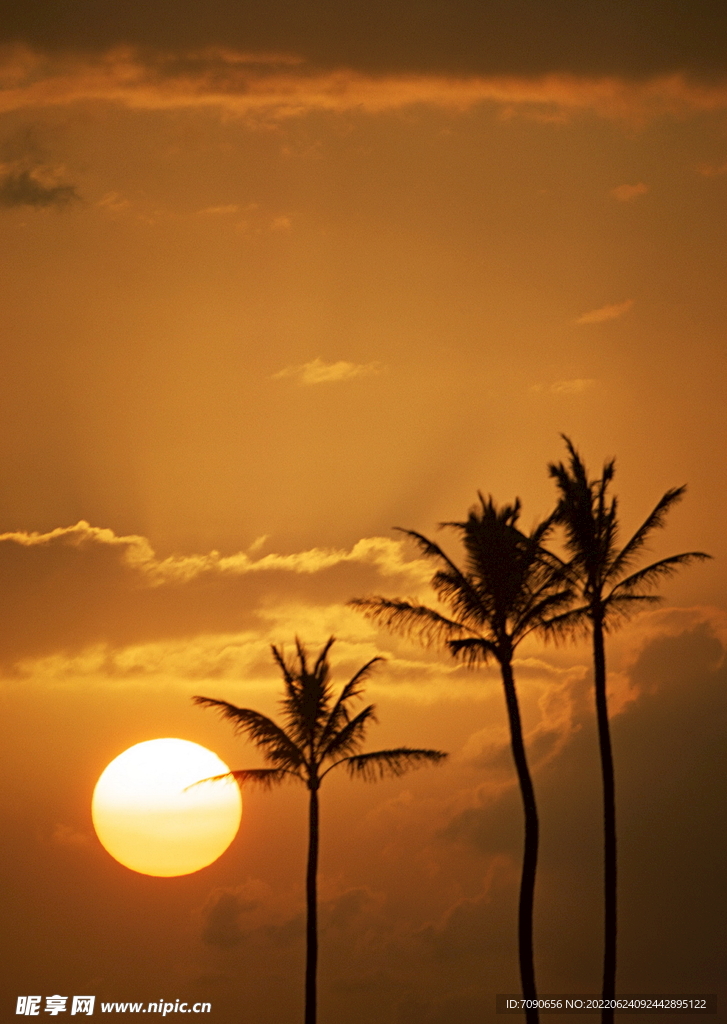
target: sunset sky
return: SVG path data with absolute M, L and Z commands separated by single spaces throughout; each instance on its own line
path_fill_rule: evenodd
M 426 595 L 431 569 L 392 527 L 438 536 L 456 559 L 458 547 L 436 524 L 464 518 L 479 489 L 501 502 L 522 498 L 524 529 L 551 510 L 556 496 L 546 465 L 565 456 L 561 432 L 571 437 L 594 475 L 614 455 L 624 540 L 670 486 L 688 486 L 648 557 L 700 549 L 713 555 L 663 586 L 664 603 L 610 636 L 608 649 L 620 843 L 620 992 L 724 992 L 723 922 L 717 908 L 724 866 L 727 399 L 727 16 L 720 0 L 416 0 L 244 0 L 151 0 L 145 6 L 109 0 L 3 0 L 0 21 L 0 609 L 5 1020 L 20 994 L 95 993 L 99 999 L 209 999 L 218 1024 L 296 1024 L 302 1018 L 305 791 L 245 792 L 241 832 L 219 862 L 181 879 L 143 877 L 112 861 L 92 832 L 91 792 L 105 766 L 133 743 L 174 736 L 206 745 L 232 767 L 258 767 L 261 756 L 189 698 L 197 693 L 276 714 L 280 683 L 268 647 L 301 638 L 315 651 L 334 633 L 333 678 L 342 684 L 371 656 L 385 655 L 367 688 L 380 713 L 367 749 L 402 744 L 450 751 L 447 764 L 374 786 L 330 775 L 322 792 L 320 1024 L 480 1024 L 495 1021 L 494 993 L 518 990 L 515 925 L 522 828 L 501 685 L 494 669 L 475 672 L 374 626 L 345 603 L 364 594 Z M 601 975 L 600 790 L 588 644 L 551 648 L 530 642 L 515 665 L 542 824 L 534 941 L 540 992 L 598 992 Z

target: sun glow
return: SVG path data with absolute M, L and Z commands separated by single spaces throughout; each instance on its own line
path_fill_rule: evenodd
M 238 786 L 233 780 L 192 786 L 201 780 L 230 770 L 216 754 L 196 743 L 174 738 L 163 738 L 136 744 L 115 758 L 102 773 L 95 788 L 92 801 L 93 824 L 101 844 L 121 864 L 139 873 L 169 877 L 192 873 L 212 863 L 227 849 L 237 832 L 241 818 L 242 804 Z

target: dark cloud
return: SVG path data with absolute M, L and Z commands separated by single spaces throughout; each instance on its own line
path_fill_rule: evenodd
M 720 792 L 726 772 L 724 735 L 727 730 L 727 672 L 724 647 L 707 622 L 688 627 L 680 635 L 649 637 L 628 673 L 640 696 L 612 719 L 619 833 L 619 908 L 620 940 L 619 983 L 622 991 L 715 991 L 727 973 L 719 937 L 721 927 L 718 895 L 721 891 L 727 822 Z M 601 791 L 593 713 L 587 713 L 562 753 L 536 773 L 535 784 L 541 816 L 541 842 L 536 909 L 536 948 L 543 973 L 563 972 L 562 990 L 573 990 L 578 984 L 595 989 L 598 967 L 593 938 L 601 930 Z M 518 856 L 522 834 L 522 812 L 517 792 L 511 788 L 495 801 L 457 813 L 440 835 L 446 840 L 469 844 L 485 857 Z M 442 936 L 445 950 L 456 944 L 456 934 L 483 931 L 489 901 L 480 899 L 461 903 L 432 934 L 433 942 Z
M 35 176 L 33 171 L 25 170 L 17 170 L 0 175 L 0 206 L 7 207 L 25 206 L 42 207 L 56 206 L 64 207 L 80 198 L 74 186 L 65 184 L 51 185 L 46 185 Z
M 27 126 L 7 135 L 0 143 L 0 207 L 30 206 L 39 208 L 52 206 L 64 207 L 80 199 L 75 186 L 61 180 L 64 172 L 53 161 L 34 126 Z
M 82 0 L 61 4 L 24 4 L 2 0 L 2 39 L 44 46 L 87 49 L 121 44 L 144 45 L 166 49 L 221 45 L 252 50 L 297 52 L 318 66 L 344 65 L 372 71 L 444 71 L 524 74 L 566 70 L 579 73 L 639 75 L 684 70 L 699 76 L 725 72 L 727 65 L 724 43 L 727 13 L 722 0 L 628 0 L 610 5 L 598 0 L 453 0 L 445 5 L 438 0 L 357 0 L 343 4 L 335 0 L 321 0 L 313 4 L 299 0 L 251 0 L 243 5 L 235 0 L 190 1 L 156 0 L 145 5 L 121 4 L 114 0 Z
M 246 910 L 253 909 L 257 904 L 244 898 L 239 892 L 227 890 L 219 890 L 212 894 L 206 910 L 204 927 L 202 933 L 202 939 L 207 944 L 225 949 L 233 947 L 242 942 L 245 936 L 240 921 L 242 915 Z

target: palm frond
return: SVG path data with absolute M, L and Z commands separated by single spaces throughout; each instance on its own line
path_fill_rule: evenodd
M 512 629 L 513 639 L 518 642 L 526 637 L 529 633 L 546 629 L 551 618 L 559 616 L 558 610 L 572 602 L 573 594 L 571 589 L 549 592 L 546 586 L 538 590 L 536 598 L 528 601 L 517 617 Z
M 295 667 L 286 661 L 283 650 L 271 644 L 271 652 L 282 673 L 284 683 L 285 695 L 280 702 L 285 715 L 289 722 L 296 722 L 298 718 L 298 711 L 301 699 L 300 688 L 300 680 Z M 296 646 L 299 642 L 297 636 Z M 296 739 L 301 739 L 299 734 Z
M 447 647 L 452 655 L 456 657 L 461 656 L 464 662 L 471 666 L 478 664 L 486 664 L 491 656 L 498 657 L 498 647 L 496 643 L 484 638 L 465 638 L 447 641 Z
M 287 775 L 303 781 L 302 777 L 296 772 L 281 768 L 274 769 L 260 769 L 236 770 L 200 780 L 186 787 L 184 792 L 205 783 L 211 783 L 226 780 L 234 780 L 241 786 L 248 782 L 258 784 L 264 788 L 270 789 L 284 781 Z
M 447 757 L 447 753 L 436 750 L 402 747 L 393 749 L 356 755 L 340 760 L 337 764 L 345 764 L 349 775 L 371 783 L 389 777 L 398 777 L 413 769 L 423 766 L 428 763 L 439 763 Z
M 337 732 L 331 738 L 324 748 L 320 750 L 318 755 L 319 763 L 341 754 L 347 754 L 355 751 L 363 740 L 365 733 L 366 723 L 370 721 L 376 721 L 375 705 L 368 705 Z
M 335 637 L 331 636 L 322 648 L 314 665 L 312 675 L 319 677 L 324 680 L 328 678 L 328 670 L 327 657 L 330 649 L 335 641 Z
M 560 611 L 570 601 L 573 573 L 569 564 L 543 547 L 542 541 L 557 520 L 555 511 L 526 534 L 517 527 L 520 510 L 520 500 L 498 507 L 493 498 L 479 493 L 479 504 L 470 508 L 467 520 L 443 522 L 439 525 L 457 530 L 466 553 L 466 571 L 461 570 L 432 540 L 415 531 L 400 530 L 415 541 L 424 554 L 435 558 L 440 564 L 430 583 L 449 615 L 420 604 L 416 599 L 387 599 L 380 597 L 356 600 L 348 603 L 362 609 L 368 617 L 402 633 L 415 636 L 425 643 L 446 643 L 452 653 L 464 653 L 472 664 L 493 652 L 505 639 L 516 643 L 530 632 L 540 629 L 545 618 Z
M 270 789 L 282 783 L 289 777 L 305 782 L 304 778 L 297 772 L 282 768 L 275 769 L 259 769 L 237 770 L 230 773 L 241 786 L 246 783 L 250 783 L 258 785 L 265 789 Z
M 543 542 L 552 531 L 556 523 L 556 510 L 553 510 L 545 519 L 535 525 L 531 532 L 528 536 L 528 540 L 537 548 L 542 550 L 545 555 L 560 562 L 561 560 L 554 554 L 542 548 Z
M 542 636 L 545 640 L 557 643 L 563 640 L 587 634 L 590 628 L 590 616 L 591 610 L 589 605 L 584 605 L 550 617 L 542 622 L 541 627 Z
M 530 627 L 536 628 L 538 616 L 545 613 L 546 608 L 565 602 L 552 596 L 565 580 L 564 562 L 544 548 L 542 542 L 555 523 L 555 512 L 535 525 L 528 535 L 517 527 L 521 503 L 517 498 L 513 504 L 498 507 L 491 496 L 486 498 L 479 492 L 480 506 L 471 507 L 466 521 L 441 524 L 458 530 L 467 555 L 467 572 L 459 575 L 467 581 L 466 589 L 455 575 L 440 571 L 432 582 L 441 599 L 450 604 L 456 616 L 469 626 L 475 623 L 478 636 L 486 626 L 486 635 L 501 637 L 506 632 L 514 639 Z
M 464 624 L 447 618 L 434 610 L 410 600 L 396 599 L 388 599 L 378 597 L 355 599 L 348 602 L 349 606 L 360 608 L 366 617 L 378 623 L 382 623 L 405 635 L 417 635 L 425 644 L 437 641 L 445 641 L 455 634 L 471 632 Z
M 337 702 L 344 703 L 353 698 L 359 696 L 362 690 L 361 684 L 368 678 L 375 664 L 387 660 L 381 655 L 372 658 L 357 671 L 345 685 L 342 690 Z
M 300 670 L 300 674 L 304 675 L 308 673 L 307 662 L 307 653 L 304 646 L 297 635 L 295 639 L 296 650 L 298 655 Z
M 361 695 L 363 683 L 370 673 L 375 664 L 385 660 L 382 656 L 376 656 L 359 669 L 343 688 L 327 719 L 319 737 L 317 746 L 319 751 L 324 749 L 326 744 L 334 734 L 342 725 L 350 720 L 347 703 Z
M 687 565 L 695 561 L 703 561 L 713 557 L 703 552 L 688 552 L 666 558 L 647 566 L 624 579 L 614 586 L 610 593 L 609 597 L 636 593 L 643 588 L 654 586 L 660 579 L 667 578 L 674 574 L 680 566 Z
M 610 597 L 604 604 L 604 627 L 605 631 L 611 631 L 620 623 L 630 618 L 645 606 L 653 606 L 661 603 L 663 598 L 658 595 L 640 594 L 624 594 Z
M 571 464 L 567 467 L 562 463 L 550 463 L 548 467 L 550 476 L 554 478 L 561 495 L 554 514 L 554 522 L 564 526 L 566 547 L 572 554 L 571 567 L 576 567 L 585 575 L 593 579 L 608 561 L 609 554 L 613 549 L 617 526 L 615 501 L 607 507 L 606 498 L 607 488 L 614 475 L 615 462 L 611 459 L 604 464 L 601 479 L 588 481 L 585 463 L 566 434 L 560 434 L 567 446 Z
M 423 554 L 427 557 L 440 559 L 453 571 L 458 572 L 457 566 L 453 563 L 439 545 L 419 532 L 398 527 L 394 527 L 395 530 L 413 539 Z M 442 522 L 440 526 L 451 525 Z
M 471 581 L 436 543 L 417 531 L 407 530 L 396 526 L 396 530 L 413 539 L 426 557 L 439 559 L 445 567 L 436 572 L 432 580 L 432 585 L 439 595 L 440 591 L 446 595 L 451 590 L 465 606 L 477 606 L 477 595 Z M 450 526 L 459 527 L 465 525 L 457 523 L 439 523 L 440 527 Z
M 666 516 L 673 505 L 680 501 L 686 490 L 685 485 L 678 488 L 672 488 L 665 493 L 651 512 L 614 559 L 608 571 L 606 579 L 610 581 L 615 580 L 632 565 L 635 558 L 643 548 L 650 534 L 655 530 L 663 528 L 666 523 Z
M 285 682 L 291 686 L 294 682 L 294 671 L 290 668 L 285 660 L 282 650 L 279 650 L 275 645 L 271 645 L 271 650 L 274 658 L 281 670 Z
M 329 671 L 327 655 L 336 638 L 330 637 L 319 654 L 311 670 L 309 668 L 307 651 L 300 639 L 295 637 L 297 664 L 286 662 L 281 651 L 274 650 L 278 663 L 283 669 L 285 688 L 285 695 L 280 702 L 291 737 L 299 746 L 307 747 L 316 742 L 327 716 L 333 690 L 328 680 Z
M 441 602 L 448 605 L 454 618 L 468 628 L 476 630 L 491 619 L 495 612 L 497 602 L 489 567 L 470 567 L 471 571 L 469 578 L 461 573 L 455 574 L 447 570 L 438 570 L 431 580 L 431 585 Z
M 195 695 L 191 700 L 200 706 L 213 708 L 224 718 L 232 721 L 235 733 L 246 735 L 262 752 L 265 759 L 280 768 L 297 768 L 305 763 L 304 755 L 283 729 L 265 715 L 250 709 L 239 708 L 225 701 Z
M 603 606 L 613 598 L 611 606 L 614 612 L 621 596 L 644 596 L 640 592 L 649 589 L 661 579 L 670 576 L 679 567 L 710 556 L 700 552 L 691 552 L 658 561 L 622 579 L 623 574 L 630 570 L 652 532 L 664 526 L 668 512 L 683 495 L 686 487 L 672 488 L 665 493 L 641 525 L 621 549 L 617 547 L 618 525 L 618 503 L 616 498 L 608 499 L 607 493 L 615 471 L 615 460 L 605 462 L 601 479 L 589 481 L 583 461 L 568 437 L 563 435 L 571 458 L 568 469 L 562 463 L 549 465 L 550 475 L 555 478 L 561 495 L 556 515 L 566 532 L 566 546 L 573 557 L 567 567 L 570 580 L 577 582 L 582 595 L 587 602 Z M 612 587 L 607 598 L 602 597 L 608 587 Z M 619 613 L 624 615 L 627 605 L 623 604 Z

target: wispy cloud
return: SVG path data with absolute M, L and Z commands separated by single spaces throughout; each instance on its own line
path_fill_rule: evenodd
M 597 324 L 620 318 L 628 312 L 634 304 L 634 300 L 626 300 L 625 302 L 604 306 L 584 313 L 575 320 L 575 324 L 584 325 Z
M 563 395 L 570 395 L 579 394 L 589 389 L 596 383 L 595 379 L 584 378 L 571 379 L 556 381 L 548 385 L 541 383 L 534 384 L 528 390 L 533 393 L 542 393 L 546 391 L 552 394 Z
M 289 216 L 281 215 L 280 216 L 274 217 L 270 224 L 270 230 L 277 232 L 282 232 L 290 230 L 292 227 L 292 220 Z
M 65 180 L 67 176 L 64 166 L 53 160 L 34 130 L 30 128 L 11 133 L 0 142 L 0 206 L 8 208 L 26 206 L 39 208 L 46 207 L 64 207 L 80 198 L 74 185 Z M 2 95 L 2 51 L 0 47 L 0 98 Z
M 84 101 L 106 101 L 137 109 L 219 108 L 232 115 L 280 118 L 300 116 L 314 110 L 378 112 L 422 105 L 462 111 L 484 103 L 495 105 L 506 116 L 522 114 L 556 122 L 585 111 L 604 118 L 640 123 L 664 115 L 684 116 L 692 113 L 727 110 L 727 82 L 695 82 L 680 73 L 632 81 L 618 76 L 587 77 L 561 73 L 536 76 L 462 76 L 423 74 L 370 75 L 349 70 L 319 71 L 310 69 L 296 56 L 243 54 L 220 48 L 184 53 L 141 52 L 128 47 L 93 54 L 48 53 L 15 44 L 0 50 L 0 110 L 66 105 Z
M 718 177 L 727 174 L 727 160 L 720 163 L 705 163 L 698 165 L 697 172 L 704 177 Z
M 57 823 L 51 837 L 52 841 L 62 846 L 73 848 L 85 847 L 90 844 L 91 838 L 88 833 L 79 831 L 73 827 L 63 823 Z
M 591 388 L 595 383 L 594 379 L 575 378 L 577 379 L 564 380 L 558 381 L 551 384 L 549 390 L 555 394 L 569 395 L 581 393 Z
M 97 201 L 96 206 L 107 213 L 117 215 L 126 213 L 131 209 L 131 204 L 129 200 L 115 191 L 112 191 L 105 194 L 102 198 Z
M 304 386 L 343 381 L 363 376 L 369 376 L 379 374 L 383 368 L 379 362 L 373 362 L 366 364 L 357 364 L 346 361 L 327 363 L 317 358 L 305 364 L 288 366 L 273 375 L 273 379 L 290 377 L 296 378 L 299 385 Z
M 0 206 L 7 207 L 29 206 L 34 207 L 64 207 L 80 198 L 74 186 L 55 182 L 53 174 L 47 168 L 39 167 L 32 169 L 5 164 L 0 166 Z
M 201 215 L 224 216 L 232 216 L 241 212 L 241 207 L 236 204 L 226 204 L 222 205 L 209 206 L 199 210 L 198 213 Z
M 620 202 L 630 202 L 642 195 L 648 193 L 649 188 L 643 181 L 632 185 L 628 184 L 623 184 L 610 190 L 610 195 Z

